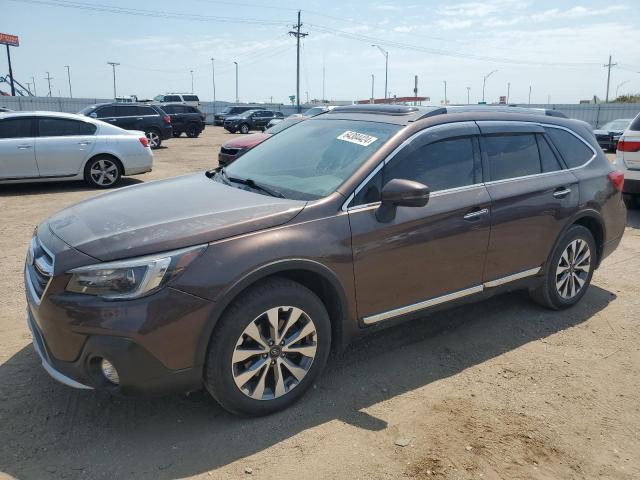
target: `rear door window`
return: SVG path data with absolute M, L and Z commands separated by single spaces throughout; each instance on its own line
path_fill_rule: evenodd
M 558 159 L 545 138 L 544 135 L 536 135 L 540 155 L 542 170 L 543 173 L 557 171 L 563 169 Z
M 114 107 L 115 111 L 115 117 L 130 117 L 138 115 L 138 107 L 133 105 L 119 105 Z
M 69 119 L 46 117 L 38 118 L 38 137 L 45 137 L 73 136 L 84 135 L 93 135 L 95 132 L 97 127 L 95 125 L 85 122 Z
M 32 126 L 32 118 L 12 118 L 10 119 L 5 119 L 0 121 L 0 139 L 21 138 L 33 137 Z
M 568 168 L 573 168 L 581 166 L 588 162 L 595 154 L 584 142 L 571 133 L 563 129 L 550 127 L 545 127 L 546 132 L 561 155 L 565 162 Z
M 490 180 L 493 181 L 520 177 L 542 173 L 540 157 L 535 134 L 499 134 L 497 135 L 484 135 L 484 147 L 486 151 L 489 169 Z
M 104 106 L 106 107 L 101 107 L 96 110 L 97 117 L 100 118 L 116 117 L 116 112 L 115 107 L 111 106 Z
M 158 114 L 153 108 L 144 106 L 137 106 L 139 107 L 135 107 L 137 112 L 136 115 L 145 116 L 158 115 Z
M 164 97 L 164 101 L 167 102 L 181 102 L 182 100 L 182 98 L 178 95 L 167 95 Z
M 171 105 L 165 105 L 161 108 L 168 114 L 172 114 L 176 113 L 175 106 Z

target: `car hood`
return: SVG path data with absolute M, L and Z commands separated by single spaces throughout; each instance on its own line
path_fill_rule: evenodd
M 219 183 L 209 178 L 203 172 L 185 176 L 128 187 L 81 202 L 56 214 L 45 222 L 52 233 L 69 245 L 86 254 L 99 260 L 105 261 L 138 256 L 210 242 L 284 224 L 294 218 L 304 207 L 306 202 L 272 197 Z
M 221 146 L 224 148 L 229 148 L 240 149 L 251 148 L 257 145 L 265 140 L 271 136 L 271 134 L 265 133 L 257 133 L 246 136 L 244 136 L 230 140 L 226 142 Z

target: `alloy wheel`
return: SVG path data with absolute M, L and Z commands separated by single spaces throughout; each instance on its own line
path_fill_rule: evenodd
M 116 182 L 118 178 L 118 166 L 113 161 L 106 159 L 100 159 L 91 166 L 90 175 L 93 182 L 101 186 L 109 186 Z
M 244 330 L 237 342 L 232 357 L 232 376 L 237 387 L 247 396 L 256 400 L 271 400 L 285 395 L 298 385 L 306 376 L 315 358 L 317 347 L 317 332 L 313 320 L 301 309 L 289 306 L 281 306 L 269 309 L 254 319 Z
M 556 271 L 556 288 L 559 295 L 566 300 L 570 300 L 580 293 L 586 282 L 590 272 L 591 266 L 591 253 L 588 243 L 582 239 L 576 239 L 569 243 L 561 255 Z
M 148 139 L 149 145 L 151 148 L 155 148 L 159 145 L 160 141 L 160 138 L 158 134 L 154 131 L 149 131 L 151 132 L 146 132 L 145 135 Z

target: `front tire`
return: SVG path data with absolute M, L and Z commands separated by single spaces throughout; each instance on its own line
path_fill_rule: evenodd
M 151 149 L 156 149 L 160 147 L 162 142 L 162 140 L 161 135 L 159 131 L 155 129 L 150 129 L 149 131 L 145 132 L 145 136 L 147 137 L 148 142 Z
M 241 124 L 239 128 L 240 132 L 243 134 L 248 134 L 250 130 L 249 125 L 245 124 Z
M 274 278 L 261 282 L 240 295 L 231 305 L 221 318 L 214 332 L 208 349 L 204 374 L 204 383 L 207 390 L 226 410 L 239 415 L 256 416 L 266 415 L 284 409 L 299 399 L 313 383 L 325 366 L 330 351 L 331 331 L 329 316 L 324 305 L 314 293 L 299 283 L 283 278 Z
M 569 308 L 579 302 L 586 292 L 590 284 L 597 260 L 597 255 L 595 241 L 589 229 L 580 225 L 572 225 L 561 237 L 556 244 L 546 269 L 543 282 L 539 287 L 530 292 L 532 299 L 545 307 L 556 310 Z
M 122 168 L 119 162 L 112 157 L 106 156 L 96 156 L 88 161 L 85 166 L 84 175 L 85 181 L 90 187 L 104 189 L 114 187 L 120 182 L 122 174 Z

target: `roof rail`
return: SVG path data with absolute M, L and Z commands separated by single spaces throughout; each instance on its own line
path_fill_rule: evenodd
M 375 114 L 398 115 L 407 115 L 414 114 L 420 110 L 420 108 L 416 106 L 385 104 L 357 104 L 353 105 L 338 106 L 326 113 L 368 113 Z
M 509 105 L 457 105 L 455 106 L 446 106 L 446 113 L 466 113 L 489 112 L 493 112 L 521 114 L 527 114 L 551 116 L 563 118 L 567 118 L 565 114 L 559 111 L 555 110 L 540 108 L 521 107 Z

